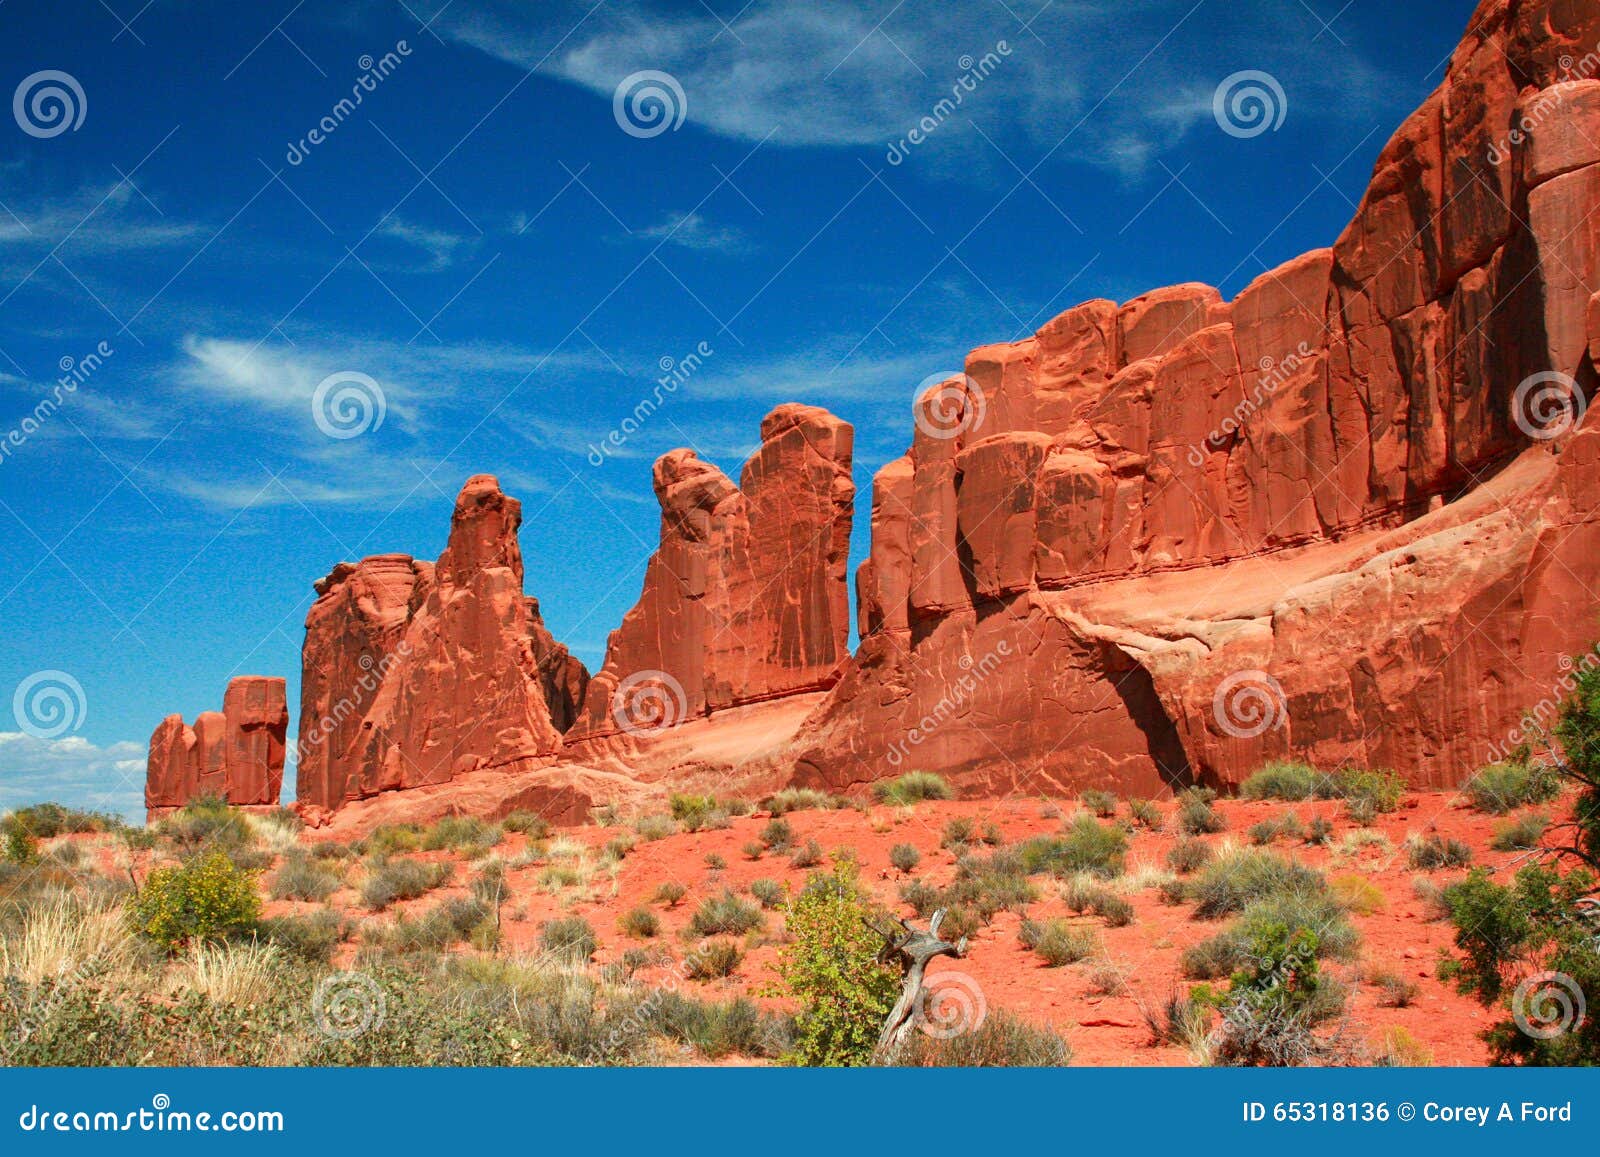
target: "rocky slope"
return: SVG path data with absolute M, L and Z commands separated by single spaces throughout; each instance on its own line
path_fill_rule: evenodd
M 1595 293 L 1600 273 L 1600 82 L 1568 78 L 1600 70 L 1600 9 L 1592 4 L 1490 0 L 1480 7 L 1440 86 L 1383 149 L 1368 193 L 1339 241 L 1261 276 L 1230 303 L 1202 284 L 1163 289 L 1121 306 L 1096 300 L 1065 313 L 1025 341 L 973 351 L 964 373 L 920 401 L 912 450 L 875 478 L 872 553 L 857 579 L 865 636 L 853 670 L 802 730 L 796 760 L 800 779 L 840 788 L 913 763 L 957 775 L 978 791 L 1034 790 L 1099 781 L 1142 790 L 1195 779 L 1225 783 L 1275 754 L 1398 767 L 1417 784 L 1454 782 L 1493 757 L 1508 734 L 1600 632 L 1594 617 L 1600 436 L 1582 414 L 1594 387 Z

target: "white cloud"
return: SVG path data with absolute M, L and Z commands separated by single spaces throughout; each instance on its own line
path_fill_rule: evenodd
M 676 212 L 668 214 L 661 222 L 634 232 L 635 237 L 651 241 L 658 241 L 692 250 L 731 253 L 744 250 L 748 246 L 744 234 L 736 228 L 712 224 L 702 214 Z
M 922 152 L 985 153 L 988 147 L 964 120 L 969 114 L 993 138 L 1027 139 L 1046 149 L 1075 129 L 1066 156 L 1129 174 L 1210 116 L 1209 97 L 1222 77 L 1239 68 L 1269 68 L 1285 84 L 1297 116 L 1340 120 L 1395 98 L 1392 85 L 1298 5 L 1249 0 L 1223 5 L 1170 0 L 1139 6 L 1067 0 L 1018 0 L 1005 4 L 951 4 L 944 0 L 908 0 L 900 4 L 862 5 L 852 0 L 754 0 L 735 15 L 698 4 L 671 10 L 647 0 L 618 0 L 596 7 L 588 0 L 555 0 L 532 7 L 521 0 L 432 0 L 433 28 L 499 59 L 566 79 L 610 100 L 620 81 L 641 69 L 666 71 L 682 84 L 689 125 L 736 140 L 792 147 L 886 146 L 908 134 L 985 54 L 1009 50 L 930 137 Z
M 481 238 L 418 225 L 395 217 L 385 219 L 375 235 L 420 250 L 426 255 L 427 263 L 422 272 L 438 272 L 450 267 L 476 250 Z
M 125 740 L 101 748 L 76 735 L 47 741 L 20 732 L 0 732 L 0 764 L 6 771 L 0 778 L 0 811 L 49 800 L 92 810 L 107 811 L 143 822 L 143 789 L 147 750 L 144 745 Z
M 30 253 L 36 251 L 41 257 L 60 246 L 60 253 L 68 258 L 75 254 L 123 254 L 162 249 L 198 242 L 206 234 L 203 226 L 164 218 L 124 182 L 118 185 L 82 188 L 68 195 L 39 200 L 36 206 L 7 194 L 8 209 L 0 211 L 0 252 Z

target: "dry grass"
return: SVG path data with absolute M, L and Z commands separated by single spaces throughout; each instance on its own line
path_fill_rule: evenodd
M 267 1001 L 276 989 L 283 958 L 275 946 L 244 943 L 217 945 L 200 944 L 193 948 L 180 967 L 176 982 L 221 1003 L 237 1007 L 247 1007 Z
M 63 895 L 33 907 L 25 914 L 20 932 L 0 942 L 0 973 L 33 984 L 49 979 L 58 980 L 91 971 L 114 971 L 130 963 L 136 950 L 122 907 L 97 904 Z

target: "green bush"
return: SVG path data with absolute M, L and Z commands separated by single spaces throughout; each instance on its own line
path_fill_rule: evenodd
M 760 927 L 764 922 L 759 908 L 743 900 L 730 890 L 724 889 L 720 895 L 706 899 L 691 917 L 688 928 L 693 935 L 702 938 L 720 935 L 740 935 Z
M 193 850 L 206 844 L 229 849 L 249 847 L 255 843 L 255 837 L 243 813 L 231 807 L 220 798 L 207 796 L 198 798 L 159 822 L 158 830 L 168 836 L 181 848 Z
M 305 915 L 288 915 L 263 919 L 258 923 L 258 933 L 265 942 L 276 945 L 286 953 L 311 963 L 324 964 L 331 962 L 338 945 L 345 938 L 345 927 L 337 913 L 325 908 Z
M 1526 805 L 1548 803 L 1560 794 L 1560 776 L 1555 770 L 1543 765 L 1520 762 L 1502 762 L 1482 768 L 1463 789 L 1475 809 L 1499 816 Z
M 794 811 L 836 809 L 847 805 L 845 800 L 822 791 L 808 788 L 789 788 L 781 791 L 763 802 L 763 807 L 774 816 L 780 816 Z
M 788 821 L 781 818 L 772 818 L 762 829 L 759 835 L 760 842 L 770 850 L 780 853 L 789 849 L 794 839 L 794 831 Z
M 1059 876 L 1085 871 L 1106 879 L 1123 874 L 1128 843 L 1126 834 L 1119 828 L 1099 823 L 1089 816 L 1080 814 L 1068 827 L 1064 835 L 1034 837 L 1018 845 L 1016 850 L 1026 874 L 1049 872 Z
M 1179 838 L 1173 845 L 1167 854 L 1166 861 L 1169 868 L 1180 875 L 1187 875 L 1206 865 L 1214 858 L 1215 853 L 1213 847 L 1203 840 L 1191 838 Z
M 686 886 L 676 881 L 666 881 L 657 886 L 651 900 L 666 907 L 675 907 L 685 896 L 687 892 Z
M 890 781 L 875 783 L 873 790 L 877 799 L 883 803 L 905 806 L 928 800 L 950 800 L 955 798 L 955 793 L 947 781 L 935 774 L 924 772 L 910 772 Z
M 811 868 L 821 864 L 823 857 L 823 851 L 820 844 L 814 839 L 808 839 L 805 844 L 794 850 L 789 860 L 790 866 L 799 869 Z
M 872 927 L 876 912 L 858 883 L 856 866 L 841 860 L 828 872 L 814 872 L 787 910 L 788 941 L 779 952 L 778 969 L 785 992 L 798 1004 L 795 1041 L 787 1060 L 801 1065 L 863 1065 L 871 1063 L 881 1028 L 901 988 L 898 970 L 879 960 L 884 938 Z
M 1161 832 L 1165 821 L 1161 807 L 1154 800 L 1142 799 L 1129 799 L 1128 804 L 1131 817 L 1136 824 L 1154 832 Z
M 423 829 L 416 824 L 383 824 L 374 829 L 357 847 L 362 854 L 371 855 L 381 859 L 399 853 L 415 851 L 421 849 L 424 833 Z
M 500 825 L 488 823 L 475 817 L 463 816 L 448 816 L 437 821 L 423 834 L 421 846 L 425 850 L 454 850 L 470 855 L 482 854 L 502 840 L 503 832 Z
M 1131 924 L 1135 917 L 1135 909 L 1131 902 L 1125 898 L 1114 893 L 1102 889 L 1091 898 L 1089 909 L 1092 913 L 1104 919 L 1109 927 L 1121 927 Z
M 1384 814 L 1396 811 L 1405 790 L 1404 780 L 1392 771 L 1351 768 L 1339 770 L 1329 781 L 1327 790 L 1331 797 L 1345 799 L 1347 811 L 1355 818 L 1360 814 L 1369 815 L 1373 812 Z
M 21 866 L 36 864 L 40 860 L 39 841 L 25 826 L 8 826 L 5 832 L 5 843 L 4 860 L 8 863 Z
M 520 809 L 509 813 L 500 821 L 502 829 L 509 832 L 522 833 L 531 842 L 547 839 L 552 831 L 552 825 L 545 817 L 534 812 Z
M 1315 846 L 1323 846 L 1330 842 L 1334 828 L 1331 820 L 1324 816 L 1319 815 L 1313 817 L 1308 827 L 1304 838 L 1306 843 Z
M 121 819 L 110 814 L 83 810 L 52 802 L 45 802 L 16 809 L 0 821 L 0 828 L 7 832 L 20 828 L 38 839 L 50 839 L 61 835 L 117 832 L 127 827 Z
M 1099 941 L 1091 929 L 1076 927 L 1062 920 L 1043 922 L 1025 919 L 1020 926 L 1019 941 L 1023 947 L 1040 956 L 1049 967 L 1056 967 L 1080 961 L 1096 953 Z
M 395 902 L 415 899 L 446 883 L 452 875 L 453 865 L 447 862 L 433 863 L 404 858 L 397 858 L 376 863 L 371 866 L 361 889 L 362 902 L 369 910 L 382 911 Z
M 1279 761 L 1267 764 L 1249 777 L 1240 786 L 1240 795 L 1250 800 L 1267 800 L 1302 801 L 1311 799 L 1317 794 L 1324 777 L 1315 768 L 1303 763 L 1291 761 Z
M 1600 666 L 1583 664 L 1575 677 L 1573 689 L 1563 702 L 1555 732 L 1565 756 L 1564 773 L 1582 789 L 1574 807 L 1575 837 L 1572 841 L 1590 868 L 1600 870 Z
M 952 817 L 944 826 L 941 837 L 941 848 L 959 853 L 976 840 L 976 824 L 970 817 Z
M 911 844 L 902 843 L 894 845 L 890 850 L 889 859 L 892 866 L 904 874 L 908 874 L 914 870 L 921 861 L 921 853 Z
M 539 935 L 539 944 L 542 950 L 553 957 L 573 963 L 580 964 L 586 962 L 592 957 L 598 946 L 598 941 L 593 928 L 587 920 L 580 916 L 572 915 L 549 920 L 542 925 Z
M 678 833 L 680 825 L 669 815 L 647 815 L 637 819 L 634 824 L 634 830 L 642 841 L 651 842 L 667 838 Z
M 253 873 L 239 869 L 221 849 L 198 854 L 182 865 L 154 869 L 131 905 L 137 931 L 170 951 L 190 942 L 220 939 L 253 927 L 261 911 Z
M 1251 826 L 1246 833 L 1253 843 L 1258 846 L 1266 846 L 1281 838 L 1300 839 L 1306 834 L 1299 817 L 1291 811 L 1285 815 L 1264 819 Z

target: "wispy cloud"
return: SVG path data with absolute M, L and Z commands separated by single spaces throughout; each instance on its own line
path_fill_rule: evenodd
M 482 239 L 478 236 L 462 234 L 418 225 L 396 217 L 390 217 L 385 220 L 375 235 L 422 252 L 427 261 L 421 272 L 437 272 L 447 269 L 476 252 Z
M 517 0 L 430 0 L 436 30 L 522 68 L 536 66 L 608 98 L 632 72 L 650 69 L 671 73 L 685 90 L 688 123 L 720 136 L 783 147 L 884 146 L 903 137 L 951 93 L 975 61 L 1004 43 L 1009 51 L 976 87 L 963 91 L 958 110 L 933 136 L 929 151 L 986 149 L 964 118 L 974 116 L 991 136 L 1024 137 L 1048 146 L 1073 133 L 1072 157 L 1132 175 L 1209 114 L 1209 96 L 1225 74 L 1243 67 L 1271 68 L 1290 91 L 1298 115 L 1332 119 L 1385 104 L 1387 81 L 1352 49 L 1319 32 L 1321 23 L 1299 5 L 1247 0 L 1198 12 L 1194 0 L 1166 0 L 1137 6 L 1081 0 L 1015 0 L 1010 4 L 955 5 L 939 0 L 910 0 L 888 9 L 842 0 L 754 0 L 733 16 L 700 4 L 673 10 L 641 0 L 616 0 L 596 11 L 587 0 L 552 0 L 534 7 Z
M 23 254 L 37 251 L 41 256 L 59 247 L 61 254 L 129 254 L 189 244 L 206 234 L 202 225 L 165 218 L 126 183 L 108 186 L 84 187 L 63 196 L 41 199 L 29 194 L 17 199 L 8 186 L 5 210 L 0 210 L 0 252 Z
M 714 224 L 697 212 L 676 212 L 669 214 L 659 223 L 634 232 L 634 237 L 649 241 L 661 241 L 690 250 L 730 253 L 745 251 L 749 246 L 744 233 L 734 227 Z

